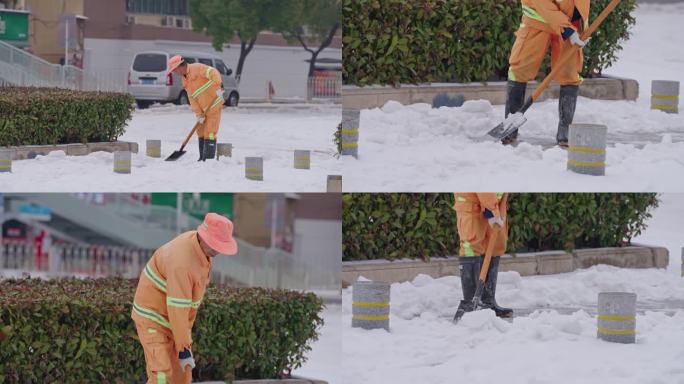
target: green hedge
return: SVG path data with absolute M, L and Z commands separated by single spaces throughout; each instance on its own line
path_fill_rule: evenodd
M 522 10 L 519 0 L 343 0 L 343 78 L 345 84 L 357 85 L 438 82 L 462 82 L 499 80 L 507 77 L 508 59 L 521 19 Z M 584 50 L 586 59 L 583 76 L 590 77 L 600 73 L 602 69 L 609 67 L 622 47 L 620 43 L 629 37 L 628 29 L 636 22 L 631 14 L 636 6 L 636 0 L 624 0 L 609 16 Z M 593 0 L 590 20 L 594 19 L 610 0 Z
M 131 114 L 134 109 L 134 99 L 130 94 L 107 92 L 90 92 L 76 91 L 54 88 L 14 87 L 0 87 L 0 146 L 39 145 L 48 145 L 72 143 L 103 142 L 114 141 L 124 133 L 127 121 L 131 119 Z
M 53 280 L 49 281 L 30 279 L 0 281 L 0 383 L 33 382 L 88 383 L 92 382 L 129 383 L 137 380 L 141 382 L 145 374 L 144 356 L 130 314 L 137 281 L 110 278 L 94 280 Z M 309 342 L 317 339 L 317 329 L 324 321 L 318 316 L 322 308 L 322 301 L 314 295 L 281 290 L 249 289 L 219 289 L 210 287 L 200 308 L 193 330 L 193 350 L 197 364 L 192 374 L 195 380 L 222 380 L 231 381 L 236 378 L 276 378 L 284 370 L 298 368 L 305 360 L 304 354 L 310 350 Z
M 527 193 L 511 195 L 509 199 L 509 221 L 510 225 L 508 249 L 510 253 L 562 249 L 619 246 L 627 244 L 645 228 L 647 219 L 651 217 L 650 210 L 658 205 L 657 194 L 626 193 L 622 194 L 596 194 L 586 193 L 564 194 Z M 415 258 L 442 257 L 459 254 L 459 241 L 456 226 L 456 215 L 453 209 L 453 194 L 343 194 L 343 257 L 345 261 L 353 260 Z

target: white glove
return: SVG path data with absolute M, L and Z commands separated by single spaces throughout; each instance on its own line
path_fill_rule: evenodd
M 493 228 L 495 224 L 497 224 L 502 228 L 503 228 L 505 223 L 502 217 L 493 217 L 489 219 L 488 218 L 489 225 Z
M 570 35 L 569 39 L 571 43 L 576 45 L 580 47 L 583 47 L 589 42 L 590 38 L 589 38 L 585 41 L 581 40 L 578 33 L 576 32 L 575 32 L 571 35 Z
M 223 97 L 223 89 L 217 89 L 216 92 L 216 96 L 219 97 Z
M 201 115 L 197 115 L 197 121 L 199 124 L 203 124 L 205 120 L 205 117 Z
M 195 361 L 190 350 L 188 349 L 184 349 L 179 355 L 179 359 L 181 367 L 181 368 L 184 372 L 185 370 L 188 365 L 193 369 L 195 368 Z

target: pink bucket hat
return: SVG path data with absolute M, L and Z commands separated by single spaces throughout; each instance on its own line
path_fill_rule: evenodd
M 184 62 L 184 61 L 183 57 L 179 55 L 174 55 L 176 56 L 171 57 L 168 62 L 168 70 L 167 74 L 173 72 L 178 66 Z
M 198 226 L 197 231 L 202 240 L 213 249 L 218 252 L 225 255 L 233 255 L 237 253 L 238 247 L 236 242 L 232 235 L 233 231 L 233 224 L 230 220 L 223 216 L 211 212 L 206 214 L 204 222 Z

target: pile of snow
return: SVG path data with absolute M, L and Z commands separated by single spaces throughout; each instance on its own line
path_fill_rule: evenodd
M 451 321 L 462 296 L 459 277 L 452 276 L 435 279 L 421 274 L 412 281 L 391 285 L 390 331 L 351 328 L 352 304 L 352 287 L 343 291 L 342 323 L 344 368 L 342 382 L 346 384 L 382 382 L 446 384 L 461 382 L 474 384 L 503 382 L 510 383 L 581 383 L 594 384 L 617 383 L 684 383 L 684 369 L 681 362 L 684 357 L 684 281 L 680 275 L 680 253 L 684 243 L 681 228 L 681 219 L 684 215 L 684 194 L 664 194 L 645 231 L 635 241 L 667 247 L 670 252 L 670 265 L 668 269 L 623 269 L 603 265 L 559 275 L 521 277 L 517 272 L 499 272 L 497 298 L 501 305 L 513 307 L 520 316 L 509 322 L 495 317 L 492 311 L 486 310 L 466 314 L 458 325 L 452 325 Z M 614 344 L 598 340 L 596 336 L 597 293 L 605 291 L 621 291 L 637 293 L 636 345 Z
M 389 102 L 382 108 L 362 111 L 359 144 L 359 159 L 344 157 L 345 189 L 369 191 L 420 191 L 429 192 L 451 190 L 456 180 L 462 190 L 498 190 L 502 184 L 513 191 L 680 191 L 684 189 L 684 178 L 662 177 L 668 174 L 684 174 L 684 115 L 667 114 L 633 102 L 592 100 L 580 97 L 574 122 L 603 124 L 608 126 L 608 139 L 606 177 L 592 177 L 567 171 L 567 151 L 554 146 L 558 120 L 557 99 L 536 104 L 526 115 L 527 123 L 522 126 L 519 146 L 504 146 L 486 136 L 487 132 L 502 121 L 504 106 L 492 106 L 486 101 L 467 101 L 462 107 L 433 109 L 427 103 L 402 106 L 395 102 Z
M 155 108 L 135 111 L 126 132 L 119 140 L 139 143 L 139 153 L 132 156 L 132 174 L 126 175 L 113 173 L 113 157 L 111 153 L 99 152 L 84 156 L 66 156 L 62 150 L 30 160 L 14 161 L 12 174 L 0 173 L 0 184 L 2 191 L 68 192 L 99 191 L 105 192 L 156 191 L 213 192 L 229 190 L 233 192 L 281 191 L 322 192 L 326 191 L 327 175 L 341 173 L 341 164 L 334 156 L 336 149 L 332 138 L 341 118 L 340 106 L 317 106 L 307 111 L 285 107 L 270 111 L 247 109 L 224 109 L 217 141 L 233 143 L 233 157 L 199 163 L 197 139 L 193 136 L 186 148 L 187 153 L 176 162 L 167 162 L 163 159 L 179 148 L 195 122 L 195 116 L 187 106 L 160 106 Z M 246 180 L 244 160 L 248 156 L 264 157 L 264 181 Z M 294 149 L 311 150 L 311 170 L 294 169 Z M 162 159 L 155 159 L 144 156 L 146 139 L 162 139 Z
M 651 80 L 677 80 L 684 84 L 684 50 L 680 49 L 681 42 L 671 36 L 678 36 L 684 11 L 684 3 L 662 5 L 640 4 L 635 14 L 636 23 L 612 67 L 603 73 L 639 80 L 640 96 L 637 102 L 579 99 L 575 122 L 605 124 L 608 128 L 607 175 L 603 177 L 581 176 L 566 170 L 567 152 L 559 148 L 546 149 L 554 144 L 558 120 L 557 99 L 534 104 L 526 114 L 528 121 L 521 128 L 521 144 L 517 147 L 504 147 L 483 137 L 487 131 L 501 122 L 504 115 L 504 106 L 493 107 L 485 101 L 467 101 L 461 108 L 441 108 L 435 111 L 427 104 L 404 106 L 392 101 L 382 108 L 361 111 L 359 159 L 344 158 L 345 188 L 351 191 L 415 191 L 428 192 L 453 190 L 455 185 L 464 190 L 500 190 L 502 185 L 512 191 L 684 191 L 684 178 L 665 175 L 684 175 L 684 114 L 672 115 L 650 109 Z M 680 101 L 680 110 L 684 111 L 684 96 Z

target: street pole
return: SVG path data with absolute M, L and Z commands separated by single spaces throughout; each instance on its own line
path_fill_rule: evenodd
M 271 223 L 271 242 L 270 246 L 271 248 L 275 248 L 276 241 L 276 237 L 277 213 L 277 202 L 275 198 L 273 198 L 272 201 Z

